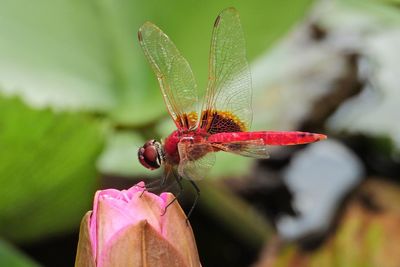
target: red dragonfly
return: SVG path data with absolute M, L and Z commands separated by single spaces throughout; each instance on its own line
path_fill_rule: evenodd
M 183 177 L 189 180 L 195 187 L 199 191 L 193 181 L 203 178 L 215 162 L 215 152 L 222 151 L 260 159 L 268 158 L 267 147 L 273 145 L 291 145 L 304 144 L 326 139 L 326 135 L 306 132 L 257 131 L 249 132 L 252 119 L 252 109 L 251 105 L 252 91 L 250 70 L 246 59 L 245 40 L 237 10 L 233 8 L 227 8 L 221 12 L 214 23 L 209 60 L 209 72 L 207 89 L 200 114 L 197 110 L 198 99 L 197 86 L 190 66 L 167 35 L 160 30 L 157 26 L 149 22 L 144 23 L 139 30 L 138 38 L 145 55 L 157 77 L 166 106 L 177 128 L 161 143 L 155 140 L 149 140 L 138 150 L 138 157 L 141 164 L 149 169 L 156 169 L 164 165 L 166 178 L 173 172 L 179 180 Z

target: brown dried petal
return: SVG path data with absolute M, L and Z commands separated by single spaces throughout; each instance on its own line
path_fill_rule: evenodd
M 146 221 L 142 221 L 135 225 L 129 226 L 120 231 L 114 239 L 105 247 L 104 252 L 105 254 L 101 256 L 99 266 L 104 267 L 178 267 L 188 267 L 185 262 L 180 252 L 166 240 Z
M 197 248 L 193 232 L 191 226 L 186 221 L 186 216 L 176 200 L 172 205 L 169 206 L 167 211 L 162 218 L 163 225 L 162 229 L 162 233 L 165 239 L 169 241 L 182 255 L 184 258 L 186 265 L 192 267 L 196 267 L 200 266 L 200 262 L 197 250 Z M 169 203 L 175 198 L 173 194 L 167 193 L 163 193 L 162 197 L 165 201 L 165 203 Z
M 86 213 L 81 222 L 80 226 L 79 243 L 78 241 L 77 253 L 75 263 L 75 267 L 96 267 L 95 263 L 89 233 L 89 224 L 92 211 L 90 211 Z

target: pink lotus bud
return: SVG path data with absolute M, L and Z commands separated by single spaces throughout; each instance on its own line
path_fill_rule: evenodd
M 186 217 L 176 200 L 162 216 L 166 206 L 175 198 L 171 193 L 163 193 L 159 196 L 149 192 L 142 193 L 144 184 L 143 182 L 126 190 L 120 190 L 110 189 L 97 191 L 95 196 L 93 210 L 88 212 L 82 219 L 75 266 L 82 267 L 142 266 L 189 267 L 201 266 L 192 229 L 186 221 Z

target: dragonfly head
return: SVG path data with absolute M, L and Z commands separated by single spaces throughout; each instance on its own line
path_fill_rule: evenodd
M 148 140 L 143 146 L 139 148 L 138 153 L 138 158 L 140 163 L 145 167 L 152 170 L 156 169 L 160 167 L 163 161 L 163 156 L 162 147 L 160 143 L 155 140 Z

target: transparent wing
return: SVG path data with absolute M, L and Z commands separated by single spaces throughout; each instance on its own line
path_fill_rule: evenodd
M 254 140 L 238 141 L 226 143 L 213 143 L 212 146 L 220 150 L 231 153 L 236 154 L 243 156 L 255 158 L 260 159 L 265 159 L 269 158 L 269 155 L 267 150 L 267 146 L 265 146 L 264 141 L 261 139 L 257 139 L 259 140 Z
M 216 125 L 211 118 L 216 111 L 224 112 L 232 118 L 232 122 L 237 120 L 247 131 L 250 127 L 252 118 L 251 99 L 252 95 L 251 88 L 251 76 L 246 56 L 244 35 L 237 10 L 233 8 L 229 8 L 222 11 L 215 21 L 212 37 L 209 62 L 209 80 L 201 117 L 200 126 L 214 133 L 222 131 L 220 129 L 211 131 Z
M 175 121 L 178 128 L 193 129 L 197 124 L 197 119 L 196 106 L 198 100 L 197 87 L 192 71 L 187 61 L 181 54 L 173 43 L 166 34 L 161 31 L 157 26 L 149 22 L 145 22 L 139 30 L 138 35 L 140 43 L 145 55 L 157 77 L 166 105 L 171 116 Z
M 179 175 L 189 180 L 194 180 L 192 181 L 200 180 L 207 176 L 208 173 L 215 162 L 215 156 L 213 147 L 207 143 L 196 143 L 192 144 L 189 142 L 183 142 L 178 143 L 178 149 L 180 157 L 180 162 L 178 167 L 178 171 Z

